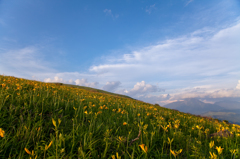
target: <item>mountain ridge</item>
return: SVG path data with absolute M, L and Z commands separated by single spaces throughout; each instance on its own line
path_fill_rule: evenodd
M 216 102 L 213 104 L 201 102 L 201 101 L 195 98 L 188 98 L 183 101 L 178 101 L 162 106 L 171 109 L 175 109 L 182 112 L 187 113 L 215 118 L 222 120 L 226 120 L 230 122 L 231 123 L 235 123 L 240 124 L 240 107 L 240 102 L 234 101 L 222 101 Z

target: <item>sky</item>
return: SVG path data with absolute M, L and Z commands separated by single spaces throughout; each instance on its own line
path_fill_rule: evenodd
M 111 0 L 101 1 L 95 0 L 91 1 L 43 0 L 0 0 L 0 74 L 45 82 L 59 82 L 91 87 L 129 96 L 142 101 L 163 106 L 169 103 L 183 100 L 187 98 L 196 98 L 206 103 L 213 103 L 217 101 L 229 100 L 240 101 L 240 0 L 203 0 L 199 1 L 193 0 L 171 0 L 167 1 L 141 0 Z

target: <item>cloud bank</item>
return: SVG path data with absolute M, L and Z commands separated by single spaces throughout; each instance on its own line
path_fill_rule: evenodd
M 163 89 L 162 89 L 155 85 L 148 84 L 147 85 L 145 81 L 140 81 L 142 82 L 137 82 L 132 89 L 129 90 L 129 91 L 125 89 L 122 93 L 126 94 L 127 95 L 135 97 L 135 96 L 140 95 L 145 95 L 149 93 L 156 92 L 160 92 L 165 90 Z
M 120 86 L 121 82 L 120 81 L 117 81 L 113 82 L 108 82 L 104 85 L 102 89 L 108 91 L 113 92 L 114 91 Z
M 49 82 L 47 83 L 54 82 L 58 82 L 68 84 L 73 84 L 81 86 L 84 86 L 96 88 L 99 83 L 97 82 L 90 82 L 90 83 L 86 80 L 88 79 L 78 79 L 74 81 L 72 79 L 68 80 L 63 80 L 63 79 L 56 76 L 55 75 L 54 79 L 48 78 L 44 79 L 44 82 Z
M 239 89 L 240 91 L 240 80 L 238 80 L 238 85 L 237 83 L 236 89 Z

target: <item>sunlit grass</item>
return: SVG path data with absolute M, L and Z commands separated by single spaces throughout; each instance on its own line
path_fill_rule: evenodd
M 51 84 L 5 76 L 0 76 L 0 158 L 44 158 L 110 158 L 114 159 L 125 158 L 210 158 L 227 158 L 225 159 L 240 158 L 239 153 L 240 125 L 230 124 L 216 120 L 211 120 L 175 111 L 128 98 L 102 93 L 61 85 Z M 234 137 L 208 137 L 211 134 L 222 130 L 228 130 Z

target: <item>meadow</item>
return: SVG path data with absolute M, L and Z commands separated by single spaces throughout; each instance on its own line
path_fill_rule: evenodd
M 240 158 L 240 126 L 235 124 L 230 124 L 223 121 L 215 120 L 211 120 L 180 112 L 121 96 L 79 88 L 59 84 L 47 83 L 0 75 L 0 158 L 19 159 L 25 158 L 38 159 L 68 159 L 72 158 L 81 159 L 96 159 L 100 158 L 105 159 L 118 159 L 122 158 L 141 159 L 161 159 L 190 158 L 233 159 Z M 223 130 L 228 129 L 233 135 L 233 137 L 209 137 L 209 134 Z

